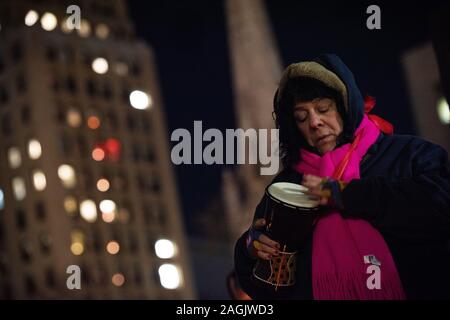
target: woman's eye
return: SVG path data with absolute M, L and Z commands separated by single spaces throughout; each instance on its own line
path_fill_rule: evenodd
M 329 107 L 322 107 L 317 110 L 321 113 L 324 113 L 328 111 L 329 109 Z
M 296 115 L 294 118 L 296 122 L 302 123 L 303 122 L 306 120 L 306 115 Z

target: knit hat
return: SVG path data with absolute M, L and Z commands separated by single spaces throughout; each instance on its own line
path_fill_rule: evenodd
M 337 75 L 320 64 L 316 62 L 312 61 L 306 61 L 289 65 L 285 70 L 282 75 L 276 97 L 276 102 L 279 103 L 285 87 L 288 81 L 293 78 L 300 77 L 306 77 L 313 78 L 321 82 L 327 86 L 339 92 L 342 96 L 344 102 L 344 106 L 347 111 L 348 109 L 348 104 L 347 91 L 346 87 L 344 83 Z

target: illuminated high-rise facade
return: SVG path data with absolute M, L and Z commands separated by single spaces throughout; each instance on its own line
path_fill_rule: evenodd
M 5 298 L 186 299 L 195 297 L 179 202 L 169 156 L 167 132 L 153 54 L 148 45 L 136 39 L 123 1 L 77 1 L 81 16 L 79 27 L 72 24 L 75 11 L 65 12 L 74 1 L 1 1 L 0 7 L 0 297 Z M 68 290 L 66 281 L 70 275 L 66 271 L 70 265 L 79 266 L 81 271 L 81 289 Z

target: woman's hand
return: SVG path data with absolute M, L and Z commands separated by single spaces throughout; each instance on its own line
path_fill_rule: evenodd
M 261 232 L 266 225 L 266 221 L 262 218 L 255 221 L 252 226 L 249 230 L 247 238 L 247 249 L 250 255 L 254 258 L 258 258 L 266 260 L 270 260 L 274 256 L 278 256 L 279 254 L 280 245 Z
M 308 188 L 307 194 L 319 197 L 319 204 L 325 206 L 333 206 L 338 208 L 342 208 L 342 192 L 346 185 L 344 182 L 336 180 L 329 178 L 323 178 L 313 175 L 305 174 L 302 181 L 302 185 Z

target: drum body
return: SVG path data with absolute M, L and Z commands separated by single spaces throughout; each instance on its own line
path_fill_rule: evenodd
M 319 213 L 318 199 L 305 194 L 306 188 L 300 185 L 286 182 L 277 182 L 267 187 L 266 192 L 265 217 L 266 223 L 265 234 L 280 244 L 280 254 L 277 256 L 273 256 L 271 260 L 266 260 L 258 259 L 253 271 L 253 277 L 263 283 L 276 290 L 282 287 L 290 287 L 295 284 L 296 262 L 296 256 L 305 244 L 313 229 L 315 222 L 318 217 Z

